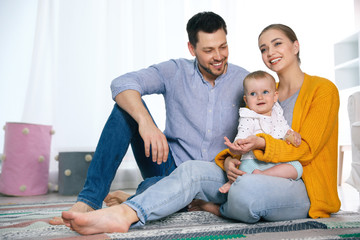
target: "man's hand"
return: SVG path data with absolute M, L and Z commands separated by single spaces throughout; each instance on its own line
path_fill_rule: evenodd
M 152 155 L 152 160 L 153 162 L 157 162 L 157 164 L 160 164 L 167 161 L 169 150 L 168 144 L 167 140 L 165 136 L 156 126 L 153 122 L 148 123 L 139 125 L 139 132 L 144 142 L 145 153 L 146 157 L 150 157 L 150 149 L 151 147 Z
M 150 148 L 152 152 L 152 158 L 153 162 L 160 164 L 167 161 L 169 150 L 167 140 L 164 134 L 157 127 L 153 121 L 148 111 L 142 102 L 140 92 L 133 90 L 125 90 L 117 95 L 115 99 L 120 108 L 124 110 L 138 123 L 139 129 L 139 133 L 142 138 L 144 142 L 145 153 L 146 157 L 150 157 Z
M 224 164 L 224 168 L 226 172 L 227 176 L 229 180 L 229 181 L 233 182 L 238 178 L 236 177 L 241 176 L 246 173 L 238 169 L 241 163 L 240 160 L 231 157 L 227 157 L 225 160 Z

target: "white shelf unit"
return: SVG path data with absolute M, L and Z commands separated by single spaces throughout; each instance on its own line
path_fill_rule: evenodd
M 335 74 L 335 80 L 339 90 L 345 89 L 353 87 L 360 85 L 360 61 L 359 56 L 360 32 L 358 32 L 339 42 L 334 45 Z

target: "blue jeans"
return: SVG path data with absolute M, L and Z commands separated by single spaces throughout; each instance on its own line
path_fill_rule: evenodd
M 77 200 L 85 203 L 95 209 L 101 209 L 103 201 L 110 189 L 111 184 L 114 178 L 118 168 L 127 151 L 130 144 L 141 173 L 145 181 L 138 187 L 137 194 L 140 193 L 163 177 L 169 175 L 176 167 L 172 154 L 170 150 L 167 162 L 160 165 L 153 162 L 151 156 L 146 158 L 145 154 L 144 143 L 138 131 L 138 125 L 134 119 L 125 111 L 116 104 L 115 105 L 105 125 L 92 160 L 88 170 L 85 184 L 83 189 L 78 196 Z
M 248 223 L 254 223 L 262 219 L 268 221 L 274 221 L 298 219 L 307 217 L 310 204 L 304 183 L 301 179 L 297 181 L 282 178 L 256 174 L 247 174 L 238 177 L 232 185 L 228 194 L 221 194 L 218 189 L 228 181 L 225 172 L 219 167 L 215 163 L 202 161 L 187 161 L 179 166 L 174 172 L 147 189 L 147 190 L 124 203 L 136 211 L 140 221 L 136 223 L 131 227 L 143 225 L 148 221 L 155 220 L 165 217 L 185 207 L 195 199 L 200 199 L 218 204 L 220 204 L 220 212 L 225 217 Z

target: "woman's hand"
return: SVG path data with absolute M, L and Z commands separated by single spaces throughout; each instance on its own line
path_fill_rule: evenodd
M 255 136 L 256 135 L 252 135 L 244 139 L 237 139 L 235 143 L 231 143 L 227 137 L 224 137 L 225 141 L 225 143 L 224 143 L 230 150 L 233 154 L 242 155 L 251 151 L 255 149 L 265 150 L 265 141 L 263 138 Z
M 226 172 L 227 176 L 229 180 L 229 181 L 234 182 L 238 176 L 241 176 L 246 173 L 238 169 L 241 163 L 239 159 L 233 158 L 229 156 L 229 157 L 226 158 L 224 162 L 224 168 Z
M 239 144 L 239 140 L 236 140 L 234 143 L 230 142 L 230 140 L 226 137 L 224 137 L 225 140 L 224 144 L 229 148 L 230 152 L 237 155 L 241 155 L 245 153 L 248 153 L 243 151 L 243 148 L 241 144 Z

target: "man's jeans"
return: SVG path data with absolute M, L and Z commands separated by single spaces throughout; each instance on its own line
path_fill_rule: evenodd
M 136 194 L 140 193 L 163 177 L 169 175 L 176 167 L 171 151 L 169 151 L 169 156 L 167 162 L 160 165 L 152 161 L 152 157 L 145 157 L 144 143 L 138 131 L 138 125 L 134 119 L 126 112 L 120 108 L 116 103 L 112 112 L 107 121 L 103 130 L 91 163 L 89 167 L 85 184 L 83 189 L 78 196 L 78 201 L 84 202 L 94 209 L 98 209 L 102 207 L 102 203 L 109 191 L 112 182 L 119 166 L 128 149 L 129 145 L 131 145 L 136 161 L 142 175 L 145 180 L 139 187 Z
M 220 212 L 225 217 L 248 223 L 254 223 L 262 219 L 268 221 L 277 221 L 297 219 L 307 217 L 310 204 L 305 186 L 302 180 L 294 181 L 295 180 L 256 174 L 247 174 L 238 177 L 232 185 L 228 194 L 221 194 L 218 189 L 228 181 L 224 171 L 214 163 L 202 161 L 187 161 L 179 166 L 173 173 L 158 182 L 140 194 L 125 202 L 129 206 L 136 211 L 139 218 L 139 222 L 135 223 L 132 227 L 144 225 L 147 221 L 160 219 L 176 212 L 191 203 L 193 199 L 200 199 L 218 204 L 220 204 Z

